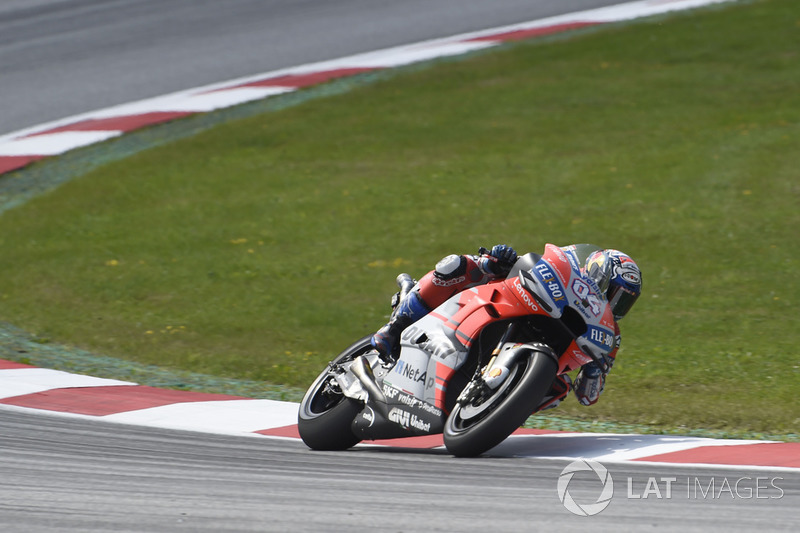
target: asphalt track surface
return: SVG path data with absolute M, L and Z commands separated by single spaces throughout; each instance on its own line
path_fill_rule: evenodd
M 456 459 L 439 450 L 361 448 L 339 453 L 310 452 L 299 441 L 221 436 L 114 424 L 0 408 L 0 530 L 12 532 L 65 531 L 471 531 L 475 530 L 526 531 L 549 529 L 608 531 L 657 529 L 680 531 L 799 530 L 800 473 L 783 471 L 651 465 L 607 465 L 616 483 L 614 498 L 605 510 L 590 519 L 571 515 L 559 501 L 556 485 L 566 461 L 519 458 Z M 466 3 L 458 0 L 421 1 L 315 0 L 256 1 L 56 0 L 10 0 L 0 3 L 0 133 L 95 109 L 232 78 L 313 61 L 610 4 L 615 1 L 504 1 Z M 599 493 L 597 477 L 576 475 L 570 483 L 570 494 L 591 504 Z M 665 488 L 672 477 L 670 498 Z
M 615 483 L 614 498 L 605 510 L 590 518 L 573 515 L 560 504 L 556 488 L 559 475 L 567 462 L 516 458 L 455 459 L 442 451 L 362 447 L 345 452 L 310 452 L 300 442 L 261 438 L 241 438 L 119 425 L 0 409 L 0 475 L 0 530 L 11 532 L 80 531 L 481 531 L 537 531 L 546 529 L 608 531 L 708 531 L 797 530 L 800 499 L 800 474 L 791 472 L 626 465 L 608 466 Z M 575 499 L 594 503 L 600 492 L 598 477 L 575 475 L 568 488 Z M 651 489 L 647 498 L 627 498 L 628 493 L 642 497 L 653 477 L 661 498 Z M 674 478 L 669 499 L 664 478 Z M 724 487 L 727 480 L 733 496 Z
M 2 134 L 89 111 L 262 72 L 369 51 L 575 11 L 620 3 L 620 0 L 498 0 L 484 1 L 442 0 L 0 0 L 0 130 Z

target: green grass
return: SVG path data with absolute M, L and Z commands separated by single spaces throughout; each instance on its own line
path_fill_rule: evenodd
M 335 352 L 384 323 L 397 272 L 421 275 L 443 256 L 505 241 L 521 251 L 540 251 L 545 243 L 590 242 L 627 251 L 644 272 L 644 296 L 622 324 L 623 346 L 601 402 L 588 410 L 568 401 L 555 413 L 568 417 L 661 427 L 792 434 L 800 427 L 800 335 L 797 328 L 800 260 L 800 16 L 794 0 L 770 0 L 577 33 L 571 38 L 519 44 L 461 61 L 447 61 L 294 108 L 233 121 L 199 135 L 108 164 L 0 216 L 0 319 L 55 342 L 159 367 L 304 387 Z

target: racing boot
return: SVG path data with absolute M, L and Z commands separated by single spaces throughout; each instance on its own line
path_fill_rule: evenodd
M 429 313 L 430 311 L 417 292 L 412 290 L 396 307 L 390 321 L 376 332 L 372 337 L 370 342 L 378 352 L 382 360 L 387 363 L 393 362 L 399 350 L 400 333 L 407 327 Z
M 573 386 L 571 378 L 568 374 L 562 374 L 555 377 L 550 389 L 543 400 L 540 403 L 535 412 L 551 409 L 557 407 L 569 394 Z

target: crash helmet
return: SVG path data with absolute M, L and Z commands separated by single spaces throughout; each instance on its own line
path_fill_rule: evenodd
M 613 313 L 615 320 L 619 321 L 626 315 L 641 294 L 642 278 L 638 265 L 625 253 L 612 249 L 594 251 L 587 259 L 585 265 L 585 272 L 587 276 L 596 282 L 601 292 L 605 294 Z

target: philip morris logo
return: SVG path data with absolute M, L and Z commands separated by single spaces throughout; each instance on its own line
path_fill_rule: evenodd
M 613 496 L 613 481 L 610 474 L 603 465 L 595 461 L 584 459 L 579 459 L 566 466 L 559 476 L 557 487 L 558 496 L 565 508 L 574 514 L 581 516 L 593 516 L 603 511 L 609 504 Z M 576 472 L 583 471 L 594 472 L 597 476 L 599 481 L 598 488 L 599 495 L 594 503 L 577 503 L 570 493 L 569 486 Z

